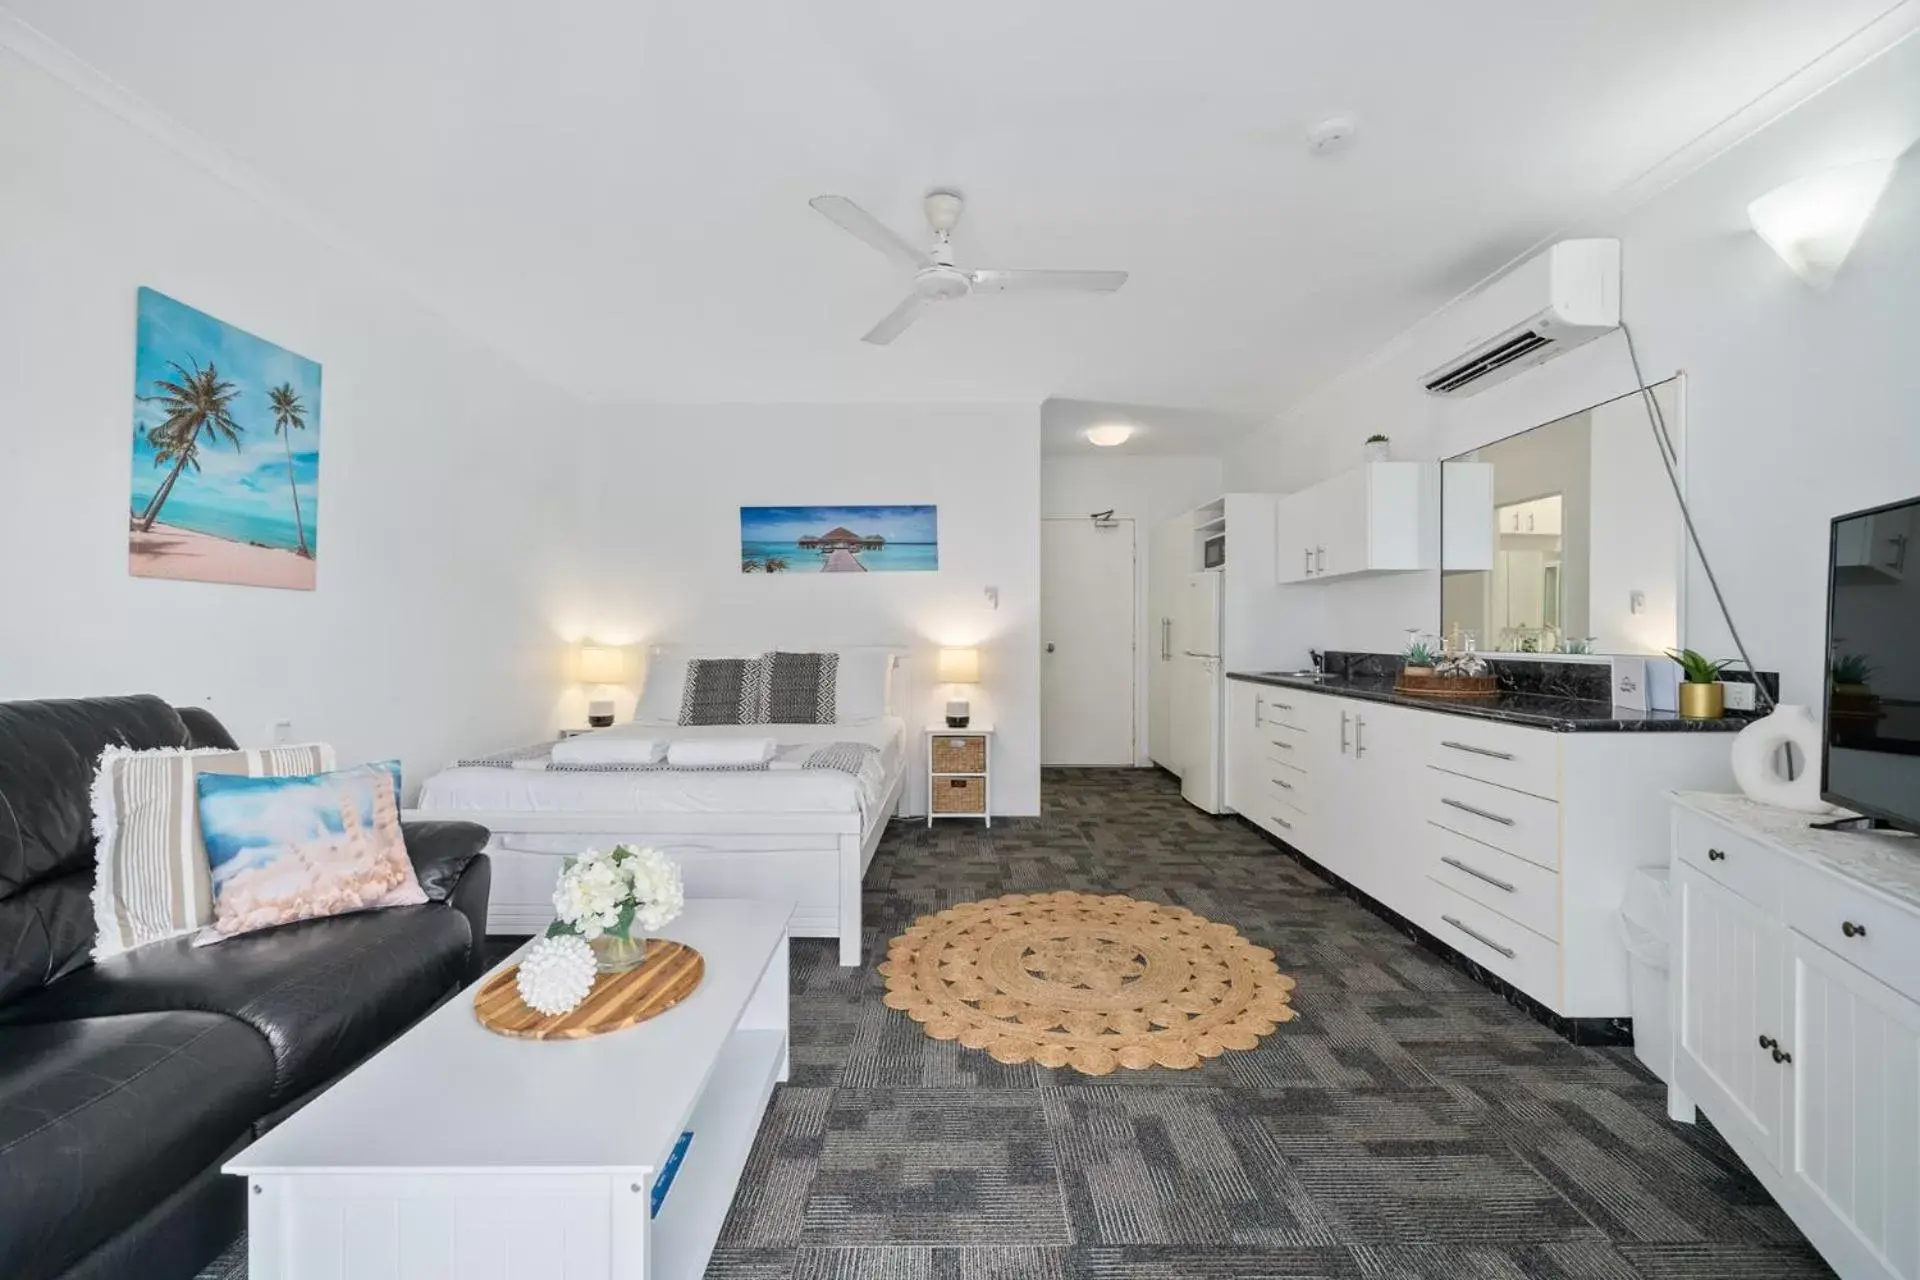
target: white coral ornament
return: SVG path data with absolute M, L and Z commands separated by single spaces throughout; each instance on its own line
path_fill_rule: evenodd
M 520 963 L 516 983 L 518 994 L 525 1004 L 537 1012 L 548 1015 L 560 1015 L 571 1011 L 583 1002 L 593 987 L 596 976 L 596 962 L 592 949 L 584 939 L 573 935 L 542 937 L 534 942 Z

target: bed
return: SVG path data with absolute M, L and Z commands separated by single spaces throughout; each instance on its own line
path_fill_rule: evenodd
M 903 650 L 881 649 L 885 684 L 871 709 L 883 714 L 827 724 L 668 725 L 663 710 L 678 702 L 651 682 L 676 679 L 672 655 L 657 647 L 649 656 L 649 688 L 642 693 L 640 713 L 675 741 L 770 737 L 780 745 L 775 763 L 764 771 L 685 771 L 664 765 L 643 771 L 570 771 L 510 754 L 446 768 L 425 781 L 411 819 L 468 819 L 490 827 L 494 877 L 488 928 L 491 933 L 537 933 L 552 919 L 551 895 L 562 855 L 623 842 L 658 846 L 681 864 L 688 897 L 769 899 L 793 903 L 792 935 L 837 938 L 840 964 L 858 966 L 862 949 L 861 885 L 888 820 L 902 810 L 918 724 L 899 712 L 915 707 Z M 845 742 L 865 745 L 860 768 L 804 766 L 800 763 Z

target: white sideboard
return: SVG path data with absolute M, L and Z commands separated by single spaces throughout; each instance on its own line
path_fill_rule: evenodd
M 1564 1018 L 1607 1019 L 1628 1017 L 1628 961 L 1618 911 L 1632 870 L 1667 862 L 1667 789 L 1730 786 L 1729 734 L 1695 731 L 1557 731 L 1238 679 L 1229 682 L 1227 806 Z
M 1673 796 L 1671 831 L 1676 933 L 1672 969 L 1675 1053 L 1670 1112 L 1689 1122 L 1698 1106 L 1841 1276 L 1920 1280 L 1920 840 L 1891 834 L 1822 832 L 1808 829 L 1813 818 L 1717 793 Z

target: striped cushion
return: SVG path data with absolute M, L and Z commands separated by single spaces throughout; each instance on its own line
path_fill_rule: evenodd
M 776 724 L 832 724 L 836 722 L 837 678 L 840 656 L 834 652 L 789 652 L 773 651 L 764 656 L 767 666 L 767 707 L 761 721 Z
M 749 658 L 698 658 L 687 661 L 678 723 L 682 725 L 729 725 L 765 723 L 766 663 L 764 656 Z
M 96 859 L 94 959 L 99 960 L 153 941 L 194 932 L 214 922 L 209 861 L 200 833 L 195 778 L 202 773 L 265 777 L 301 776 L 333 769 L 333 750 L 322 743 L 237 751 L 217 749 L 136 751 L 115 747 L 102 752 L 92 791 Z

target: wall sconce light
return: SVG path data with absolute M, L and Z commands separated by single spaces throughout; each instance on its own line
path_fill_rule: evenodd
M 580 683 L 598 687 L 626 683 L 626 654 L 623 649 L 603 645 L 583 644 L 578 647 L 575 662 L 575 675 Z M 610 727 L 614 722 L 614 703 L 611 698 L 595 697 L 588 703 L 588 724 L 593 727 Z
M 1879 160 L 1843 166 L 1788 183 L 1750 202 L 1747 215 L 1754 230 L 1802 280 L 1817 289 L 1826 287 L 1844 263 L 1890 181 L 1898 160 Z

